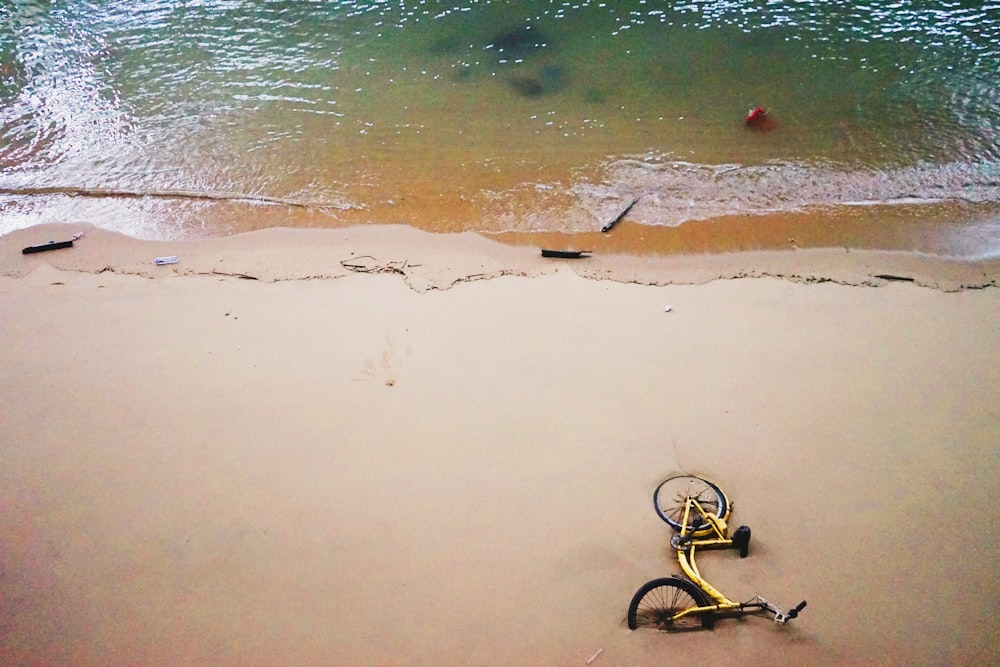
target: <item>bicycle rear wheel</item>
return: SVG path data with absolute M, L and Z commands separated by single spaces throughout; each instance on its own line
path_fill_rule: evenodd
M 713 483 L 697 476 L 683 475 L 669 478 L 659 485 L 653 494 L 654 508 L 659 516 L 676 530 L 681 531 L 687 498 L 691 497 L 697 500 L 700 506 L 708 513 L 720 519 L 727 518 L 730 507 L 730 503 L 720 488 Z M 710 525 L 706 519 L 700 515 L 693 518 L 694 522 L 689 528 L 693 527 L 695 533 L 710 529 Z
M 644 626 L 664 631 L 681 631 L 713 628 L 715 616 L 709 612 L 688 615 L 674 621 L 672 617 L 679 612 L 690 608 L 707 606 L 707 602 L 702 592 L 691 582 L 675 577 L 669 577 L 649 581 L 636 592 L 629 606 L 627 620 L 629 629 L 634 630 Z

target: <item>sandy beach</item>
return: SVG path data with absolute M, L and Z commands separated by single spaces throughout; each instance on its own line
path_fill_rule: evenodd
M 534 247 L 500 244 L 472 234 L 434 235 L 402 227 L 263 231 L 227 238 L 180 242 L 141 241 L 77 225 L 46 225 L 0 238 L 0 665 L 586 665 L 728 664 L 733 665 L 982 665 L 1000 662 L 997 488 L 1000 480 L 1000 262 L 963 263 L 916 255 L 815 250 L 658 258 L 596 255 L 582 260 L 544 260 Z M 679 572 L 650 496 L 659 481 L 678 471 L 702 474 L 720 484 L 736 502 L 732 522 L 753 527 L 750 556 L 713 552 L 698 559 L 705 577 L 736 600 L 761 595 L 786 608 L 807 599 L 804 614 L 784 627 L 760 617 L 718 621 L 714 630 L 680 635 L 626 629 L 628 600 L 644 581 Z M 73 248 L 22 256 L 22 247 L 70 237 L 85 232 Z M 173 255 L 178 263 L 156 267 L 152 258 Z

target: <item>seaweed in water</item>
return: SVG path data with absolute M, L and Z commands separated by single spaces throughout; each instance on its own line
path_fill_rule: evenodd
M 540 80 L 535 77 L 525 76 L 512 77 L 508 82 L 513 89 L 522 96 L 532 98 L 541 96 L 545 91 L 544 86 Z
M 509 85 L 522 96 L 532 98 L 556 92 L 565 87 L 567 78 L 564 69 L 557 65 L 550 64 L 539 68 L 534 74 L 513 77 L 508 80 Z
M 486 48 L 493 49 L 507 57 L 522 58 L 529 56 L 537 50 L 547 45 L 544 35 L 528 26 L 524 26 L 507 30 L 495 36 Z

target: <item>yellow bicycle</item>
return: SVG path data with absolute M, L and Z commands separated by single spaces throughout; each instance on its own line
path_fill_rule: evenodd
M 700 477 L 682 475 L 668 478 L 657 487 L 653 497 L 657 514 L 675 530 L 670 541 L 684 576 L 673 576 L 649 581 L 636 592 L 629 606 L 627 619 L 629 628 L 650 627 L 665 631 L 679 631 L 713 627 L 719 617 L 736 617 L 753 613 L 771 614 L 776 622 L 784 623 L 795 618 L 806 605 L 805 600 L 786 613 L 759 595 L 746 602 L 734 602 L 707 582 L 700 573 L 694 557 L 698 550 L 737 549 L 741 558 L 748 556 L 751 531 L 748 526 L 739 526 L 730 539 L 727 522 L 732 510 L 732 503 L 717 485 Z

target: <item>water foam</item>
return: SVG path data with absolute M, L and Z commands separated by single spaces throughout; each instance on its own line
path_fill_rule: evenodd
M 820 207 L 875 205 L 894 206 L 920 205 L 947 202 L 990 203 L 1000 201 L 1000 162 L 931 164 L 921 163 L 907 166 L 875 168 L 849 165 L 776 162 L 759 165 L 703 164 L 645 156 L 633 156 L 610 160 L 599 169 L 597 178 L 582 179 L 567 186 L 550 184 L 529 202 L 524 188 L 491 194 L 492 205 L 498 212 L 490 226 L 509 231 L 590 231 L 598 229 L 632 199 L 640 198 L 630 219 L 643 225 L 676 226 L 689 222 L 729 216 L 803 211 Z M 572 197 L 568 207 L 565 196 L 558 196 L 560 190 Z

